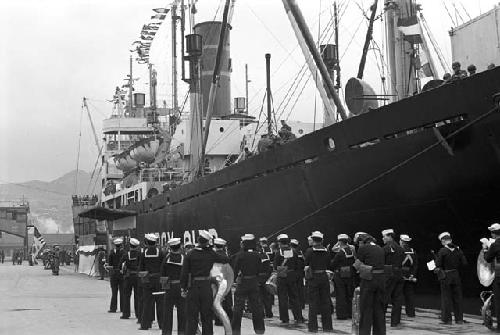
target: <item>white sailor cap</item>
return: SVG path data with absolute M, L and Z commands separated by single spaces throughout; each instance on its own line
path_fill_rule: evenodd
M 246 234 L 242 236 L 241 239 L 243 241 L 250 241 L 255 239 L 255 236 L 252 234 Z
M 386 229 L 381 232 L 383 237 L 384 236 L 391 234 L 394 234 L 394 230 L 392 229 Z
M 447 238 L 451 239 L 451 234 L 448 232 L 444 232 L 440 234 L 439 233 L 438 239 L 441 240 L 447 237 Z
M 157 238 L 156 234 L 150 233 L 146 234 L 145 235 L 145 239 L 153 242 L 156 242 Z
M 367 234 L 364 232 L 356 232 L 354 236 L 354 242 L 357 242 L 360 238 L 362 236 Z
M 168 240 L 168 244 L 169 246 L 173 246 L 180 245 L 181 241 L 181 239 L 179 238 L 172 238 Z
M 409 235 L 405 234 L 401 234 L 400 236 L 400 240 L 406 242 L 410 242 L 412 239 Z
M 227 241 L 221 238 L 215 238 L 214 241 L 214 245 L 222 246 L 226 246 L 227 242 Z
M 258 241 L 263 242 L 268 242 L 268 241 L 267 237 L 262 237 L 258 239 L 260 240 Z
M 201 237 L 207 239 L 205 240 L 210 240 L 212 239 L 212 235 L 207 231 L 205 230 L 201 230 L 200 229 L 199 234 Z
M 113 244 L 117 245 L 121 245 L 123 243 L 123 239 L 121 238 L 116 238 L 113 240 Z
M 493 232 L 495 232 L 500 231 L 500 224 L 498 223 L 493 223 L 492 225 L 488 227 L 488 231 L 489 230 Z
M 291 239 L 290 244 L 298 246 L 299 245 L 299 241 L 296 239 Z
M 311 237 L 314 238 L 318 238 L 323 239 L 323 235 L 324 237 L 323 233 L 322 233 L 319 231 L 314 231 L 313 233 L 312 231 Z
M 277 238 L 278 241 L 286 239 L 290 239 L 289 238 L 287 234 L 280 234 Z
M 340 234 L 337 236 L 337 240 L 348 240 L 349 238 L 350 237 L 346 234 Z
M 130 238 L 130 241 L 129 242 L 131 246 L 138 246 L 140 243 L 138 239 L 134 238 Z

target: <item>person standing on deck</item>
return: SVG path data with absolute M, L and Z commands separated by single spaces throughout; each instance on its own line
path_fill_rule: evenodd
M 135 316 L 139 319 L 141 312 L 138 307 L 139 294 L 138 291 L 138 278 L 139 264 L 141 253 L 139 247 L 140 242 L 135 238 L 130 238 L 129 245 L 130 243 L 130 249 L 127 253 L 123 253 L 121 262 L 122 266 L 122 271 L 124 275 L 123 286 L 123 295 L 124 301 L 122 305 L 123 307 L 121 319 L 129 319 L 130 315 L 130 301 L 133 289 L 134 297 L 134 310 Z

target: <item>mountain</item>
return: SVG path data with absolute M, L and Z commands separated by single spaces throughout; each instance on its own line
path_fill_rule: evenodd
M 72 203 L 71 196 L 74 194 L 90 194 L 97 176 L 94 177 L 91 183 L 91 174 L 85 171 L 78 171 L 74 170 L 52 181 L 44 181 L 34 180 L 21 183 L 9 184 L 0 184 L 0 200 L 16 200 L 24 198 L 29 202 L 32 221 L 39 229 L 43 233 L 73 233 L 72 213 L 71 208 Z M 75 178 L 77 178 L 77 190 L 75 193 Z M 94 193 L 100 191 L 97 184 Z

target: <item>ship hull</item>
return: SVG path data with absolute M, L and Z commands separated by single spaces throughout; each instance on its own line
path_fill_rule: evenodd
M 437 235 L 443 231 L 449 231 L 458 245 L 463 249 L 472 264 L 480 248 L 479 238 L 487 235 L 487 225 L 500 216 L 500 114 L 495 108 L 494 94 L 500 92 L 500 68 L 458 81 L 330 126 L 174 190 L 128 207 L 137 211 L 137 234 L 157 232 L 193 240 L 198 229 L 211 229 L 229 241 L 232 250 L 238 248 L 240 235 L 251 232 L 259 236 L 275 237 L 278 233 L 285 232 L 305 245 L 307 236 L 315 229 L 325 233 L 327 243 L 335 242 L 337 234 L 346 233 L 351 236 L 358 231 L 370 233 L 380 240 L 381 229 L 394 228 L 398 234 L 406 233 L 413 237 L 413 243 L 421 262 L 419 277 L 422 289 L 436 290 L 437 286 L 434 276 L 425 269 L 424 264 L 431 259 L 430 251 L 440 247 Z M 479 287 L 472 265 L 464 276 L 464 285 L 469 293 L 475 294 Z

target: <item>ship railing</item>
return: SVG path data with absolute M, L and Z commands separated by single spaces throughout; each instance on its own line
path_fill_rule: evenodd
M 174 168 L 175 169 L 169 168 L 145 168 L 140 171 L 140 175 L 139 177 L 141 182 L 165 182 L 178 180 L 182 179 L 184 173 L 184 169 Z

